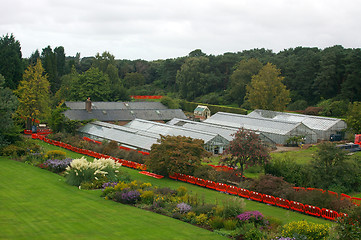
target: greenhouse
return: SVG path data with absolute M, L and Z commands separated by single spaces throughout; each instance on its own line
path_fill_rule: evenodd
M 110 141 L 114 141 L 118 142 L 121 146 L 137 150 L 144 151 L 150 151 L 152 145 L 157 142 L 158 136 L 157 134 L 146 133 L 142 132 L 136 130 L 113 124 L 97 121 L 86 124 L 78 130 L 82 136 L 88 137 L 95 140 L 101 141 L 105 140 Z
M 185 128 L 198 130 L 218 134 L 223 137 L 229 141 L 231 141 L 234 139 L 234 135 L 239 129 L 239 128 L 221 125 L 213 124 L 215 123 L 200 122 L 194 121 L 175 118 L 170 121 L 166 123 L 168 124 L 177 126 L 181 126 Z M 275 143 L 270 139 L 260 132 L 259 135 L 260 139 L 269 144 L 274 145 Z
M 191 129 L 180 126 L 166 124 L 160 123 L 139 119 L 135 119 L 124 126 L 134 130 L 145 133 L 162 135 L 166 136 L 166 135 L 191 137 L 191 138 L 204 140 L 204 145 L 206 150 L 215 153 L 215 154 L 222 153 L 227 146 L 228 146 L 229 142 L 226 138 L 218 134 L 210 132 L 203 131 L 198 129 Z
M 304 137 L 304 142 L 308 144 L 317 142 L 317 134 L 303 123 L 284 121 L 272 119 L 257 117 L 252 117 L 248 115 L 234 114 L 230 113 L 218 112 L 203 122 L 219 125 L 236 128 L 242 128 L 254 131 L 261 134 L 270 139 L 277 144 L 285 144 L 290 138 L 295 137 Z
M 343 120 L 335 118 L 324 117 L 308 115 L 298 114 L 292 113 L 280 112 L 265 110 L 261 110 L 257 109 L 247 115 L 251 117 L 267 119 L 278 120 L 296 123 L 302 123 L 313 131 L 317 134 L 317 140 L 330 140 L 330 136 L 333 134 L 340 134 L 347 128 L 347 124 Z

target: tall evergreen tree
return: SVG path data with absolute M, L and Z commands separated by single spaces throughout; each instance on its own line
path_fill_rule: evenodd
M 63 46 L 59 46 L 54 49 L 55 59 L 56 57 L 57 73 L 58 77 L 60 77 L 64 75 L 65 73 L 65 51 Z
M 11 89 L 16 89 L 22 77 L 23 71 L 22 55 L 21 50 L 20 42 L 16 40 L 13 34 L 7 35 L 0 37 L 0 73 L 5 79 L 5 87 L 9 87 Z
M 46 74 L 47 72 L 49 82 L 50 84 L 50 89 L 51 93 L 55 94 L 58 89 L 59 89 L 61 84 L 60 81 L 57 71 L 57 63 L 55 54 L 50 46 L 47 47 L 43 49 L 42 50 L 41 58 Z

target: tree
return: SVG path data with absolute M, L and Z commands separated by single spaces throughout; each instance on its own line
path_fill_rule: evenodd
M 201 159 L 209 155 L 209 154 L 204 148 L 204 144 L 203 140 L 197 139 L 193 139 L 189 137 L 179 136 L 161 136 L 157 144 L 152 144 L 151 151 L 149 157 L 146 161 L 146 164 L 149 169 L 159 174 L 166 176 L 170 174 L 177 173 L 192 175 L 195 169 L 201 166 Z
M 354 49 L 346 58 L 347 63 L 345 67 L 346 67 L 346 75 L 345 79 L 341 85 L 341 90 L 342 98 L 344 99 L 348 99 L 352 102 L 355 101 L 361 101 L 361 49 Z
M 315 155 L 311 164 L 315 172 L 314 176 L 316 179 L 314 181 L 320 183 L 320 187 L 327 190 L 333 185 L 342 185 L 343 183 L 337 179 L 338 173 L 344 171 L 340 171 L 347 165 L 345 161 L 346 159 L 346 151 L 336 147 L 335 145 L 329 142 L 326 142 L 319 145 Z
M 29 121 L 29 119 L 33 121 L 39 118 L 46 118 L 50 111 L 49 104 L 50 100 L 49 91 L 49 86 L 50 86 L 46 73 L 44 76 L 44 69 L 39 58 L 35 66 L 30 66 L 26 69 L 24 74 L 23 79 L 20 83 L 17 90 L 15 92 L 19 99 L 20 104 L 17 110 L 18 114 L 23 117 L 27 119 L 27 129 L 30 129 L 33 123 Z
M 332 98 L 339 94 L 341 89 L 341 84 L 344 80 L 345 68 L 345 59 L 346 53 L 345 49 L 341 46 L 332 46 L 334 47 L 327 48 L 322 51 L 320 61 L 320 68 L 314 83 L 315 93 L 320 98 L 329 99 L 327 98 Z
M 55 54 L 50 46 L 45 47 L 47 48 L 42 49 L 41 59 L 44 67 L 44 69 L 48 76 L 48 80 L 50 84 L 50 89 L 51 93 L 55 94 L 58 89 L 59 89 L 61 84 L 60 81 L 58 74 L 57 65 L 57 59 Z
M 236 70 L 234 71 L 230 77 L 230 81 L 229 92 L 231 99 L 237 103 L 240 107 L 243 103 L 246 95 L 246 85 L 247 85 L 251 82 L 252 76 L 257 74 L 263 66 L 261 62 L 260 62 L 256 59 L 251 59 L 247 60 L 243 60 L 239 62 L 236 66 Z
M 223 155 L 222 162 L 230 166 L 235 167 L 239 167 L 240 173 L 242 177 L 243 175 L 245 165 L 246 167 L 255 165 L 266 164 L 270 157 L 269 153 L 269 149 L 264 145 L 259 137 L 259 135 L 252 131 L 242 128 L 234 134 L 233 133 L 234 139 L 230 143 L 228 148 L 225 151 L 225 155 Z
M 57 69 L 57 73 L 59 77 L 63 76 L 65 73 L 65 51 L 63 46 L 59 46 L 54 49 L 55 58 L 56 58 Z
M 127 73 L 124 78 L 124 86 L 127 88 L 135 87 L 137 86 L 141 86 L 145 84 L 145 80 L 144 76 L 140 73 L 136 72 L 132 73 Z
M 84 73 L 78 76 L 77 80 L 71 88 L 70 99 L 77 101 L 85 101 L 89 97 L 94 101 L 107 101 L 111 100 L 110 97 L 111 90 L 110 81 L 107 75 L 102 72 L 97 68 L 92 67 Z
M 23 71 L 22 55 L 21 50 L 20 42 L 16 40 L 13 34 L 0 37 L 0 73 L 5 79 L 5 87 L 9 87 L 11 89 L 16 89 L 22 77 Z
M 14 124 L 12 118 L 12 116 L 16 109 L 18 104 L 18 101 L 16 97 L 9 88 L 5 87 L 5 81 L 4 77 L 0 74 L 0 126 L 1 124 L 0 133 L 0 149 L 6 145 L 13 142 L 14 131 L 15 129 Z
M 209 63 L 209 58 L 202 56 L 197 57 L 189 57 L 181 67 L 181 69 L 177 71 L 176 82 L 179 88 L 181 96 L 189 100 L 193 100 L 197 97 L 213 91 L 217 89 L 216 86 L 219 85 L 218 82 L 220 79 L 211 71 Z
M 349 106 L 346 121 L 348 128 L 351 129 L 352 132 L 357 133 L 361 133 L 361 102 L 355 102 L 351 104 L 349 104 Z
M 249 102 L 251 104 L 252 108 L 256 108 L 268 110 L 283 111 L 286 107 L 286 106 L 290 101 L 290 91 L 286 89 L 286 86 L 282 83 L 283 79 L 280 75 L 280 70 L 276 68 L 276 66 L 268 62 L 259 72 L 258 74 L 253 76 L 250 84 L 246 88 L 247 92 L 246 94 L 246 98 Z
M 291 92 L 291 97 L 294 102 L 298 100 L 306 100 L 310 103 L 314 104 L 318 100 L 314 94 L 313 84 L 319 70 L 320 60 L 320 50 L 317 48 L 312 48 L 299 47 L 295 48 L 291 48 L 280 52 L 277 55 L 274 62 L 281 70 L 282 74 L 285 78 L 284 83 Z

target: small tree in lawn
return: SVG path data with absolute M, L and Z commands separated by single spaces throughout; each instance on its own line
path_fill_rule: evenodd
M 243 128 L 241 128 L 238 132 L 234 134 L 234 139 L 230 142 L 229 147 L 225 150 L 225 154 L 221 161 L 226 164 L 234 167 L 239 166 L 241 176 L 243 176 L 244 168 L 246 166 L 251 166 L 255 165 L 264 164 L 270 159 L 269 150 L 262 142 L 258 135 L 254 132 Z
M 167 176 L 174 173 L 181 173 L 185 174 L 192 175 L 195 169 L 201 166 L 201 159 L 209 155 L 209 153 L 205 150 L 203 146 L 204 144 L 203 140 L 197 139 L 193 139 L 189 137 L 179 136 L 161 136 L 157 144 L 152 144 L 151 151 L 149 157 L 146 161 L 147 168 L 159 174 Z

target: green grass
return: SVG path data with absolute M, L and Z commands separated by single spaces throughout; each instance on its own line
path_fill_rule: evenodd
M 188 190 L 197 195 L 204 200 L 209 203 L 216 203 L 220 204 L 230 198 L 235 197 L 230 195 L 229 195 L 205 188 L 200 187 L 195 185 L 173 180 L 166 178 L 161 179 L 157 179 L 141 174 L 136 170 L 124 167 L 122 171 L 129 173 L 132 179 L 136 179 L 145 182 L 149 182 L 155 185 L 163 187 L 169 187 L 173 189 L 176 189 L 181 186 L 186 186 Z M 258 210 L 266 216 L 271 216 L 280 219 L 283 223 L 287 223 L 292 221 L 296 221 L 305 220 L 316 223 L 327 223 L 328 221 L 318 218 L 313 217 L 295 212 L 272 206 L 249 200 L 245 200 L 247 210 Z M 39 144 L 40 144 L 45 148 L 51 147 L 52 150 L 61 148 L 59 148 L 51 145 L 38 140 Z M 70 155 L 68 156 L 72 157 L 74 153 L 67 151 Z
M 174 219 L 104 199 L 100 197 L 100 191 L 86 191 L 67 185 L 62 177 L 42 169 L 1 157 L 0 178 L 0 239 L 137 239 L 195 239 L 225 239 L 214 233 Z
M 307 149 L 301 149 L 297 151 L 280 152 L 276 152 L 272 153 L 271 154 L 272 159 L 277 158 L 288 158 L 295 161 L 296 163 L 301 164 L 305 164 L 310 163 L 313 158 L 314 153 L 315 154 L 317 147 L 315 146 L 313 146 Z
M 352 197 L 356 197 L 361 198 L 361 193 L 356 193 L 358 194 L 353 194 Z

